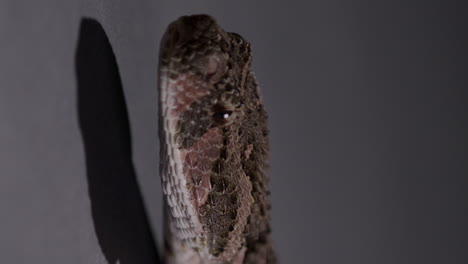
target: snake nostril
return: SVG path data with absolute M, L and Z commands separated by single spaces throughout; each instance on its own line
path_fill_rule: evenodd
M 237 212 L 234 210 L 233 212 L 232 210 L 230 216 L 231 220 L 235 220 L 237 217 Z
M 178 30 L 174 30 L 174 32 L 172 34 L 171 42 L 174 46 L 175 45 L 179 42 L 180 38 L 180 32 Z
M 163 40 L 163 45 L 166 49 L 165 50 L 171 49 L 175 47 L 181 40 L 180 23 L 177 21 L 171 24 L 168 28 Z
M 236 194 L 234 194 L 230 196 L 230 202 L 232 205 L 236 205 L 237 203 L 237 201 L 238 199 Z

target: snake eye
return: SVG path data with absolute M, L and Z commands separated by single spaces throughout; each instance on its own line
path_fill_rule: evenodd
M 212 116 L 214 120 L 215 121 L 219 123 L 225 122 L 232 114 L 234 112 L 225 110 L 226 111 L 219 111 L 215 112 Z
M 214 126 L 226 126 L 232 123 L 235 118 L 236 114 L 233 110 L 233 108 L 229 105 L 221 104 L 217 104 L 213 106 L 212 105 L 211 114 L 212 121 Z

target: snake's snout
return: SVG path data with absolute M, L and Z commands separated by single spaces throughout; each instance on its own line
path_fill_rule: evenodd
M 183 16 L 178 19 L 171 24 L 168 28 L 166 35 L 166 47 L 171 47 L 182 46 L 196 40 L 202 39 L 210 40 L 216 42 L 222 40 L 229 42 L 230 38 L 228 34 L 219 26 L 214 18 L 208 15 L 202 14 L 201 15 Z

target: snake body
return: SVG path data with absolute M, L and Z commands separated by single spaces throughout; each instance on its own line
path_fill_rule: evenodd
M 225 32 L 213 18 L 207 15 L 183 16 L 168 26 L 161 42 L 159 70 L 159 114 L 161 151 L 160 169 L 166 209 L 166 259 L 168 263 L 276 263 L 271 241 L 270 210 L 267 170 L 268 166 L 268 143 L 267 116 L 260 97 L 258 85 L 250 68 L 251 58 L 250 44 L 237 34 Z

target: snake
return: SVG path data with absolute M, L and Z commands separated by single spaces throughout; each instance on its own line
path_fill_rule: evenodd
M 251 68 L 252 52 L 250 43 L 238 34 L 225 31 L 211 15 L 191 15 L 180 17 L 168 26 L 161 40 L 158 71 L 160 164 L 161 181 L 164 197 L 164 219 L 165 261 L 172 264 L 191 263 L 197 264 L 234 263 L 277 263 L 277 258 L 272 244 L 270 195 L 268 171 L 269 163 L 269 151 L 267 115 L 256 79 Z

